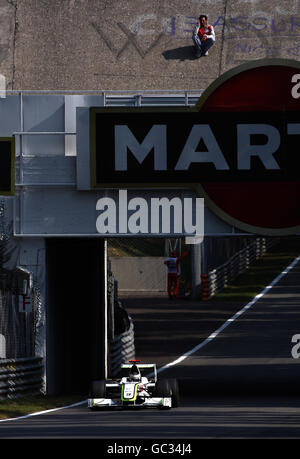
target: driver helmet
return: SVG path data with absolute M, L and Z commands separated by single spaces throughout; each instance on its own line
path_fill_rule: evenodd
M 141 377 L 141 376 L 140 372 L 138 368 L 135 364 L 131 367 L 129 376 L 131 380 L 136 381 L 140 381 Z

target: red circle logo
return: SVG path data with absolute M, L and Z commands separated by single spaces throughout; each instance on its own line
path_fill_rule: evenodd
M 255 113 L 259 118 L 258 123 L 263 123 L 271 132 L 276 134 L 276 141 L 279 149 L 280 144 L 281 153 L 277 159 L 276 150 L 269 152 L 264 164 L 259 166 L 268 169 L 267 159 L 271 159 L 270 169 L 277 169 L 282 172 L 280 180 L 273 181 L 207 182 L 201 182 L 200 188 L 209 206 L 216 214 L 227 222 L 245 231 L 268 235 L 285 235 L 300 232 L 300 171 L 295 171 L 300 150 L 300 64 L 295 61 L 276 59 L 269 59 L 242 65 L 224 74 L 211 85 L 203 94 L 198 101 L 197 106 L 201 113 L 216 112 L 240 114 L 245 124 L 245 112 L 255 117 Z M 259 140 L 258 144 L 264 152 L 268 151 L 266 143 L 271 143 L 271 139 L 266 137 Z M 262 162 L 258 152 L 258 158 L 249 158 L 249 164 Z M 280 130 L 274 125 L 273 120 L 280 124 Z M 259 152 L 259 147 L 255 150 Z

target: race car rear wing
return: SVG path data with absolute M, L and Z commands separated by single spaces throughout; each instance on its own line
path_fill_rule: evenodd
M 142 376 L 144 376 L 148 378 L 149 379 L 154 379 L 155 383 L 157 380 L 157 373 L 156 364 L 136 364 L 137 367 L 140 371 Z M 121 371 L 124 376 L 128 376 L 128 372 L 125 370 L 129 370 L 132 366 L 132 364 L 122 364 L 121 367 Z

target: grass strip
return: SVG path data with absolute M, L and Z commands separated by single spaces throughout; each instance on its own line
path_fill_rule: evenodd
M 67 406 L 80 401 L 84 400 L 84 396 L 61 396 L 38 395 L 34 396 L 25 396 L 20 398 L 0 400 L 0 419 L 4 419 L 13 418 L 37 412 L 60 407 Z

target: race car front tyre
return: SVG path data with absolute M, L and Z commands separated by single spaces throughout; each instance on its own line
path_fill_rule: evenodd
M 90 398 L 105 398 L 106 396 L 106 381 L 104 380 L 96 380 L 91 383 L 90 396 Z
M 169 382 L 170 381 L 166 379 L 162 379 L 157 381 L 155 391 L 155 395 L 158 397 L 171 397 L 171 388 Z
M 171 388 L 172 396 L 172 407 L 179 407 L 180 400 L 179 399 L 179 389 L 177 380 L 174 378 L 168 380 Z
M 155 396 L 158 397 L 170 397 L 172 396 L 172 392 L 171 387 L 169 383 L 169 380 L 165 379 L 163 379 L 157 381 L 155 391 Z M 166 406 L 159 406 L 160 409 L 169 409 L 172 407 Z

